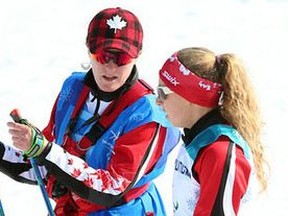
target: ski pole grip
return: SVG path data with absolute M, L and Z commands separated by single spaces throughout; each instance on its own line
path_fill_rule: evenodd
M 24 151 L 23 154 L 26 157 L 30 157 L 28 158 L 39 156 L 45 148 L 47 145 L 47 141 L 40 130 L 36 127 L 30 123 L 25 119 L 22 118 L 18 109 L 15 109 L 10 112 L 10 115 L 15 122 L 18 123 L 25 125 L 27 125 L 31 130 L 31 144 L 29 149 Z
M 17 123 L 21 123 L 22 118 L 18 109 L 15 109 L 11 111 L 10 114 L 10 115 L 15 122 Z

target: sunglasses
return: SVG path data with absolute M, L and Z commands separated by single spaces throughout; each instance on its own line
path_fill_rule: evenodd
M 161 101 L 163 101 L 167 99 L 168 95 L 174 93 L 174 92 L 170 90 L 167 86 L 159 86 L 157 87 L 157 91 L 158 99 Z
M 103 51 L 102 51 L 98 53 L 91 53 L 92 58 L 98 62 L 102 64 L 106 64 L 110 62 L 111 60 L 118 66 L 122 66 L 131 63 L 132 59 L 132 57 L 128 54 L 124 52 Z

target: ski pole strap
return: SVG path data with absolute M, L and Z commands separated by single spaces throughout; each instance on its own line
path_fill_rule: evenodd
M 29 121 L 18 116 L 15 117 L 15 115 L 13 116 L 18 123 L 26 125 L 30 127 L 32 133 L 31 144 L 30 148 L 23 152 L 24 159 L 25 158 L 33 158 L 38 156 L 42 153 L 44 149 L 47 145 L 47 141 L 40 130 L 36 127 L 30 123 L 28 122 Z
M 23 153 L 26 157 L 30 158 L 38 156 L 42 153 L 47 144 L 47 142 L 42 133 L 40 131 L 40 133 L 33 127 L 31 127 L 32 137 L 31 145 L 30 148 Z

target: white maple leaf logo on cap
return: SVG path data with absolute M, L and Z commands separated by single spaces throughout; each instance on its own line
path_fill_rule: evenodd
M 112 29 L 114 28 L 114 33 L 116 33 L 117 29 L 122 30 L 123 27 L 126 27 L 127 22 L 123 20 L 120 20 L 123 18 L 118 15 L 115 16 L 112 17 L 114 18 L 107 20 L 106 24 L 107 22 L 107 26 L 108 24 L 111 30 Z

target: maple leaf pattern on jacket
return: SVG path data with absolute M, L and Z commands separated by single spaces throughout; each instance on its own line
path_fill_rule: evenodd
M 72 159 L 68 159 L 68 165 L 73 165 L 73 159 L 71 158 Z
M 126 21 L 122 20 L 121 19 L 123 18 L 118 15 L 115 16 L 112 17 L 114 18 L 107 20 L 106 24 L 107 22 L 107 25 L 111 28 L 109 29 L 114 29 L 114 33 L 118 32 L 117 31 L 117 29 L 122 30 L 123 27 L 126 27 L 126 23 L 127 25 Z
M 65 170 L 69 172 L 67 173 L 72 176 L 74 178 L 82 182 L 88 187 L 99 191 L 116 195 L 116 194 L 120 194 L 129 185 L 129 181 L 125 180 L 122 176 L 116 176 L 114 177 L 108 170 L 94 169 L 91 167 L 89 167 L 87 163 L 82 160 L 78 160 L 73 156 L 69 154 L 67 154 L 66 165 L 67 165 Z
M 79 169 L 74 169 L 72 175 L 72 176 L 76 178 L 80 176 L 81 174 L 81 170 Z
M 110 176 L 112 175 L 107 175 L 107 172 L 109 171 L 99 170 L 100 171 L 95 173 L 95 178 L 100 180 L 101 178 L 102 182 L 102 186 L 101 184 L 102 192 L 112 190 L 110 189 L 117 190 L 120 192 L 121 192 L 121 188 L 122 188 L 123 191 L 125 189 L 122 187 L 118 187 L 122 185 L 120 184 L 114 184 L 114 179 Z

